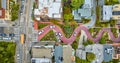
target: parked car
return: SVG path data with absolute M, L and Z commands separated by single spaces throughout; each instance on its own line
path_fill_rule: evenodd
M 61 33 L 59 31 L 58 34 L 60 37 L 63 37 Z
M 16 35 L 14 33 L 10 33 L 9 36 L 10 37 L 14 37 Z
M 77 32 L 75 32 L 74 31 L 73 36 L 76 36 L 77 34 Z
M 50 25 L 50 28 L 55 28 L 55 26 L 54 25 Z
M 19 60 L 20 59 L 20 55 L 18 53 L 17 55 L 17 59 Z
M 39 35 L 43 33 L 44 31 L 45 30 L 41 30 L 40 32 L 39 30 Z
M 0 35 L 0 36 L 4 37 L 8 35 L 4 33 L 3 33 L 1 34 Z
M 3 40 L 11 40 L 11 37 L 3 37 Z

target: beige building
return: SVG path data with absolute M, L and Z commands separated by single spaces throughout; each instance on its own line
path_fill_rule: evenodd
M 52 53 L 53 49 L 53 45 L 56 43 L 54 42 L 41 42 L 34 44 L 34 46 L 32 47 L 31 54 L 32 56 L 31 63 L 52 63 L 53 51 Z
M 120 18 L 120 4 L 117 4 L 113 6 L 112 19 L 119 20 Z
M 3 17 L 0 17 L 0 20 L 11 20 L 10 15 L 9 11 L 10 13 L 9 7 L 9 0 L 0 0 L 1 1 L 0 6 L 1 4 L 0 15 L 1 16 Z

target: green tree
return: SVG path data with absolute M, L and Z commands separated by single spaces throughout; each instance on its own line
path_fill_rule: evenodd
M 65 21 L 68 21 L 73 19 L 73 17 L 72 13 L 68 13 L 70 14 L 64 14 L 64 17 Z
M 63 10 L 64 14 L 68 14 L 72 12 L 70 7 L 69 6 L 65 6 L 64 8 L 64 12 Z
M 84 2 L 84 0 L 71 0 L 71 6 L 73 10 L 75 10 L 79 8 Z
M 72 47 L 75 51 L 78 47 L 78 44 L 75 40 L 72 44 Z
M 101 37 L 101 39 L 99 41 L 100 44 L 106 44 L 106 42 L 105 37 Z
M 95 60 L 96 56 L 95 58 L 95 54 L 88 52 L 90 53 L 87 53 L 86 57 L 88 62 L 89 60 L 90 62 L 94 60 Z
M 88 44 L 90 44 L 90 45 L 95 43 L 91 40 L 87 40 Z
M 52 19 L 50 19 L 50 23 L 51 22 L 54 24 L 58 24 L 58 20 Z

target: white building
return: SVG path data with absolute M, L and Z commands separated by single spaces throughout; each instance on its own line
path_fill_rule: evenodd
M 108 6 L 104 5 L 103 8 L 103 20 L 110 20 L 112 16 L 112 6 L 110 5 L 106 5 Z
M 38 9 L 35 9 L 34 12 L 35 18 L 38 20 L 40 20 L 41 15 L 42 16 L 46 16 L 50 18 L 61 18 L 62 8 L 62 4 L 61 6 L 62 0 L 38 0 Z

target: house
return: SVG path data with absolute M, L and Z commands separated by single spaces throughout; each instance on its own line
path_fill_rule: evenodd
M 113 6 L 112 19 L 119 20 L 120 18 L 120 4 L 117 4 Z
M 93 0 L 85 0 L 84 3 L 84 5 L 80 8 L 76 10 L 73 10 L 72 13 L 74 17 L 74 20 L 79 21 L 82 19 L 80 18 L 86 18 L 87 19 L 91 18 L 91 9 L 93 5 L 91 4 L 93 4 Z
M 54 54 L 55 60 L 56 63 L 63 63 L 63 59 L 64 61 L 63 56 L 63 47 L 61 46 L 55 46 L 55 50 Z
M 103 8 L 103 20 L 111 20 L 109 19 L 119 20 L 120 18 L 120 4 L 116 4 L 116 5 L 111 6 L 113 5 L 104 5 Z
M 52 53 L 53 49 L 53 45 L 56 43 L 54 42 L 38 42 L 40 43 L 35 43 L 32 47 L 32 51 L 31 49 L 32 56 L 31 63 L 52 63 L 53 51 Z
M 104 62 L 108 62 L 112 60 L 113 58 L 113 53 L 114 49 L 113 49 L 112 45 L 107 45 L 109 44 L 105 45 L 97 44 L 92 44 L 94 45 L 89 45 L 84 48 L 86 49 L 77 49 L 77 52 L 76 53 L 78 57 L 84 60 L 86 60 L 86 56 L 87 58 L 86 54 L 89 52 L 94 53 L 96 57 L 95 60 L 94 60 L 90 63 L 102 63 L 104 60 Z
M 114 50 L 113 56 L 114 54 L 113 59 L 119 59 L 120 57 L 120 43 L 115 43 L 111 45 L 113 46 L 115 51 Z
M 112 5 L 104 5 L 103 8 L 103 20 L 105 21 L 109 21 L 111 19 L 112 15 Z
M 0 4 L 1 8 L 0 6 L 0 20 L 10 20 L 9 7 L 9 0 L 0 0 L 1 1 Z
M 113 50 L 114 50 L 112 46 L 113 45 L 103 45 L 103 60 L 104 62 L 108 62 L 112 60 L 113 58 Z
M 63 45 L 63 46 L 58 43 L 57 41 L 57 43 L 50 41 L 52 42 L 48 41 L 43 41 L 39 42 L 35 42 L 32 46 L 31 53 L 32 58 L 31 59 L 31 63 L 52 63 L 53 59 L 56 63 L 72 63 L 73 61 L 74 59 L 75 61 L 74 55 L 72 55 L 73 51 L 72 53 L 72 47 L 69 45 Z
M 60 19 L 62 16 L 62 7 L 61 3 L 62 5 L 62 0 L 38 0 L 38 8 L 34 10 L 34 15 L 36 20 L 40 21 L 41 19 L 39 18 L 43 17 L 42 18 L 46 17 L 51 18 Z
M 62 45 L 64 46 L 60 45 L 56 45 L 55 48 L 54 54 L 55 60 L 56 63 L 73 63 L 75 61 L 74 52 L 72 49 L 73 48 L 69 45 Z M 72 55 L 72 53 L 73 53 L 73 54 Z

